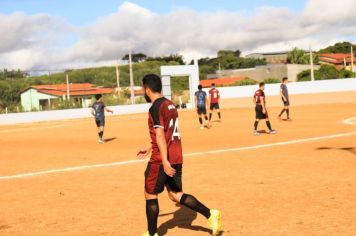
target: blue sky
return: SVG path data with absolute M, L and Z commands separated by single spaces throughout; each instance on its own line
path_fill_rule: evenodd
M 90 65 L 109 65 L 126 54 L 130 50 L 152 56 L 160 56 L 175 53 L 181 54 L 187 61 L 198 58 L 216 56 L 217 51 L 222 49 L 241 50 L 244 55 L 253 52 L 264 52 L 290 50 L 294 47 L 317 50 L 341 41 L 356 41 L 356 21 L 356 0 L 342 0 L 342 4 L 334 0 L 296 0 L 292 1 L 280 0 L 188 0 L 127 0 L 0 0 L 0 61 L 0 67 L 26 69 L 44 67 L 72 68 Z
M 9 14 L 18 11 L 24 12 L 30 15 L 40 13 L 47 13 L 51 15 L 60 17 L 75 25 L 81 26 L 89 24 L 95 21 L 98 17 L 110 14 L 117 11 L 118 7 L 125 1 L 119 0 L 74 0 L 70 1 L 66 0 L 0 0 L 0 13 L 5 14 Z M 223 10 L 230 11 L 240 11 L 248 13 L 259 7 L 266 6 L 287 7 L 296 12 L 302 11 L 307 0 L 295 0 L 291 1 L 281 0 L 271 0 L 267 1 L 263 0 L 251 0 L 247 1 L 241 0 L 184 0 L 131 0 L 130 2 L 137 4 L 150 10 L 157 13 L 164 14 L 183 7 L 193 9 L 200 12 Z

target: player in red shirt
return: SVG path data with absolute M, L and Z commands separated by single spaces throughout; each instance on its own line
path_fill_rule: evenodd
M 183 159 L 181 139 L 179 131 L 178 113 L 173 103 L 169 100 L 163 97 L 161 93 L 162 89 L 162 83 L 160 77 L 151 73 L 143 78 L 143 85 L 145 92 L 145 99 L 152 104 L 149 113 L 148 123 L 151 140 L 151 146 L 140 150 L 138 154 L 138 158 L 143 159 L 151 153 L 151 157 L 145 172 L 145 186 L 146 212 L 148 231 L 142 236 L 157 236 L 157 220 L 159 213 L 159 206 L 157 197 L 166 187 L 170 199 L 175 202 L 185 206 L 195 211 L 200 213 L 206 217 L 213 231 L 213 235 L 217 235 L 220 231 L 221 226 L 220 213 L 218 210 L 211 210 L 197 200 L 194 196 L 184 193 L 182 187 L 182 167 Z
M 256 119 L 254 125 L 254 135 L 258 136 L 260 134 L 257 129 L 259 121 L 262 119 L 265 119 L 266 121 L 267 126 L 269 129 L 269 133 L 272 134 L 276 134 L 276 131 L 272 129 L 269 119 L 268 113 L 266 107 L 266 100 L 264 91 L 265 87 L 265 83 L 261 82 L 259 85 L 259 89 L 255 92 L 254 96 L 253 101 L 255 105 Z
M 220 94 L 219 90 L 215 88 L 215 83 L 212 83 L 212 87 L 209 92 L 210 104 L 210 108 L 209 121 L 211 121 L 213 111 L 216 110 L 219 118 L 219 121 L 221 121 L 221 117 L 220 108 L 219 104 Z

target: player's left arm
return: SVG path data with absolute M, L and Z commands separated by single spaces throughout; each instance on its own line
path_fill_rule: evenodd
M 113 114 L 114 113 L 113 110 L 109 109 L 110 108 L 105 107 L 105 111 L 108 112 L 112 113 Z
M 93 108 L 92 108 L 91 113 L 95 118 L 95 109 Z
M 173 169 L 169 161 L 168 160 L 167 148 L 167 144 L 163 127 L 159 127 L 155 129 L 156 134 L 156 138 L 158 147 L 159 148 L 163 166 L 164 167 L 164 171 L 168 176 L 172 177 L 174 176 L 176 172 L 175 169 Z

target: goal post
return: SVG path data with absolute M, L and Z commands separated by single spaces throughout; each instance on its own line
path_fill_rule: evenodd
M 196 91 L 199 84 L 199 67 L 197 61 L 196 62 L 195 60 L 194 65 L 188 65 L 166 66 L 161 66 L 161 75 L 163 88 L 162 89 L 163 96 L 168 97 L 166 98 L 172 99 L 171 82 L 171 77 L 174 76 L 188 76 L 189 78 L 190 101 L 190 102 L 191 103 L 187 104 L 188 108 L 193 108 L 195 104 L 194 103 L 194 92 Z

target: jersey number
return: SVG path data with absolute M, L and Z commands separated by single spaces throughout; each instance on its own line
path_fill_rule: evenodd
M 171 119 L 170 122 L 169 127 L 172 128 L 173 128 L 172 139 L 173 142 L 174 138 L 176 138 L 180 139 L 179 126 L 179 124 L 178 119 Z

